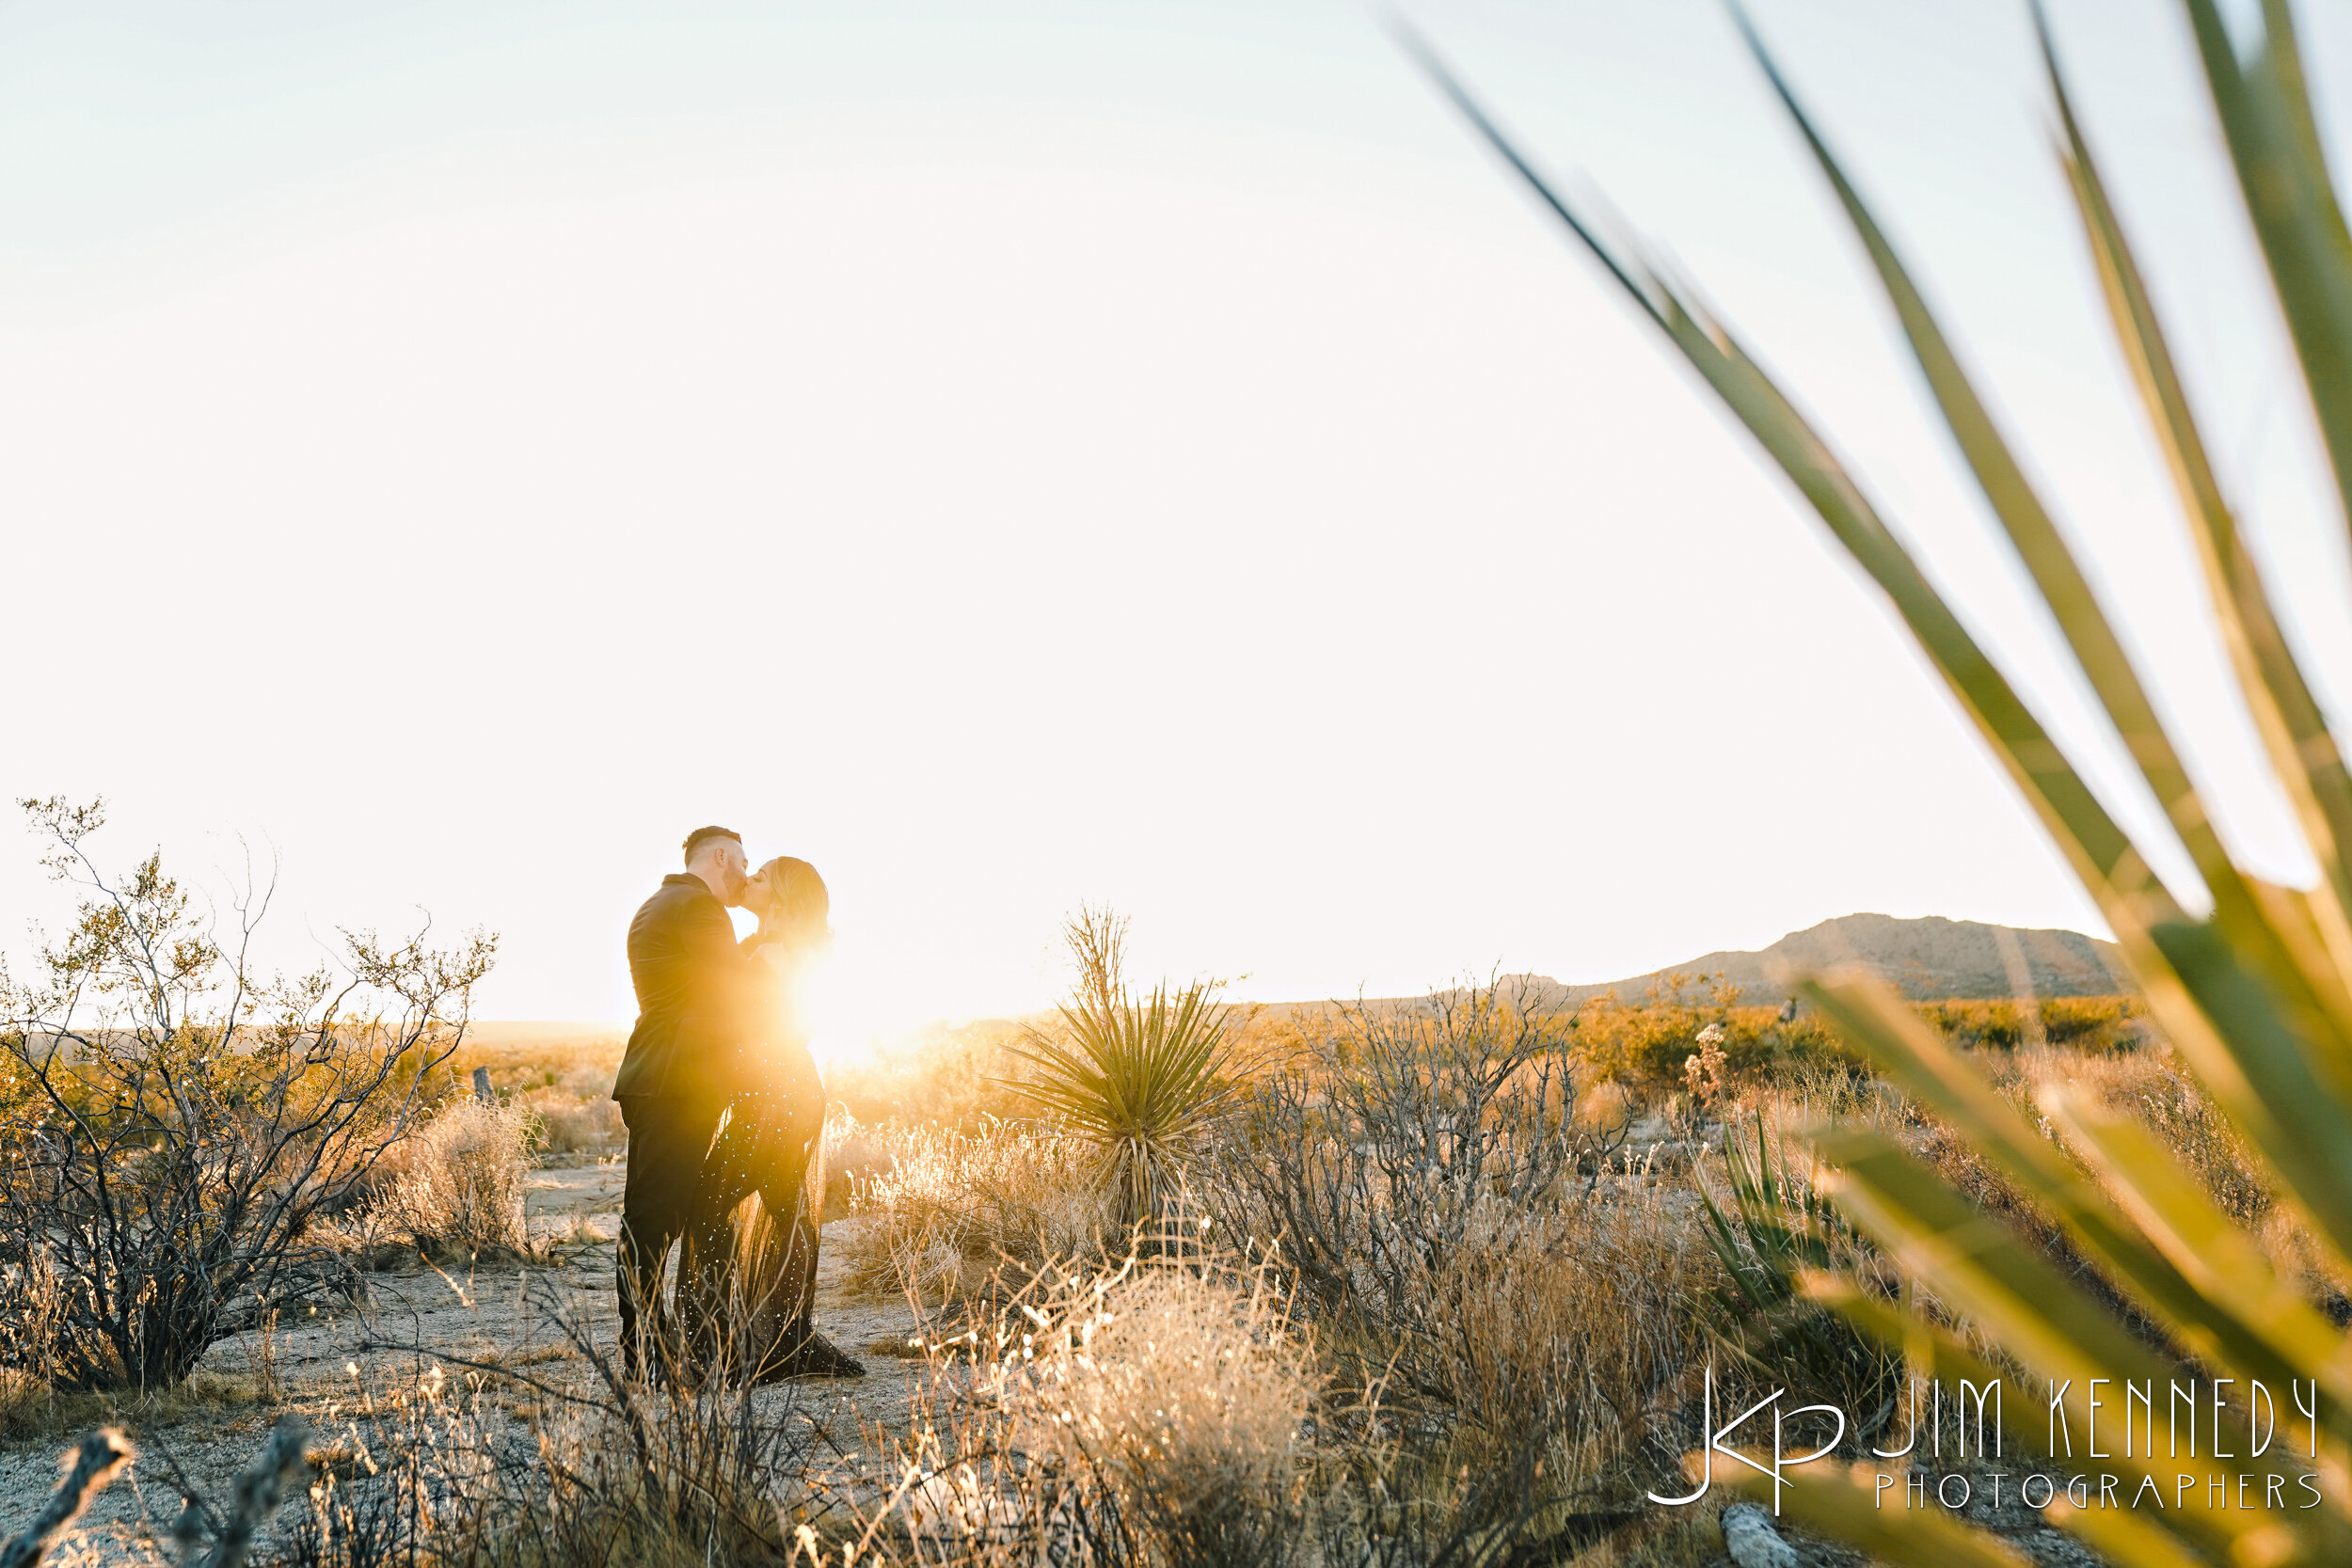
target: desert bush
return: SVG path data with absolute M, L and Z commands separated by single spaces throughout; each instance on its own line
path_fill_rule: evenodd
M 1784 1016 L 1781 1008 L 1738 1006 L 1739 988 L 1712 975 L 1674 974 L 1651 984 L 1641 1003 L 1623 1003 L 1612 992 L 1586 1002 L 1562 1021 L 1588 1079 L 1623 1082 L 1647 1101 L 1683 1088 L 1684 1066 L 1702 1035 L 1713 1031 L 1723 1058 L 1722 1075 L 1727 1088 L 1761 1086 L 1796 1070 L 1858 1060 L 1815 1015 Z
M 1302 1497 L 1302 1429 L 1318 1387 L 1311 1345 L 1292 1325 L 1271 1274 L 1159 1266 L 1132 1261 L 1108 1276 L 1067 1275 L 1022 1304 L 1020 1352 L 983 1362 L 979 1379 L 1005 1413 L 1006 1441 L 1064 1482 L 1104 1489 L 1095 1513 L 1128 1521 L 1154 1540 L 1165 1561 L 1263 1560 L 1275 1529 L 1298 1518 Z
M 2018 1075 L 2032 1094 L 2058 1083 L 2074 1085 L 2108 1110 L 2132 1117 L 2164 1143 L 2183 1170 L 2191 1175 L 2218 1208 L 2242 1227 L 2260 1229 L 2277 1205 L 2277 1188 L 2257 1156 L 2215 1101 L 2170 1053 L 2153 1052 L 2080 1060 L 2054 1051 L 2039 1056 L 2028 1055 L 2020 1060 Z
M 37 977 L 21 984 L 0 977 L 0 1321 L 42 1328 L 4 1347 L 24 1368 L 65 1388 L 161 1387 L 184 1379 L 210 1345 L 319 1291 L 349 1287 L 349 1267 L 310 1233 L 313 1220 L 354 1194 L 386 1148 L 406 1134 L 419 1103 L 419 1079 L 462 1039 L 472 986 L 488 971 L 495 942 L 479 935 L 449 952 L 347 933 L 342 969 L 271 980 L 249 957 L 267 892 L 250 890 L 233 903 L 233 932 L 199 914 L 156 854 L 112 880 L 91 860 L 87 842 L 104 821 L 101 805 L 74 808 L 55 800 L 24 802 L 53 875 L 81 891 L 73 927 L 40 950 Z
M 1414 1281 L 1436 1354 L 1416 1357 L 1417 1380 L 1431 1394 L 1459 1453 L 1488 1465 L 1515 1457 L 1529 1433 L 1540 1434 L 1546 1472 L 1556 1485 L 1590 1495 L 1632 1476 L 1671 1477 L 1685 1435 L 1677 1418 L 1690 1401 L 1690 1378 L 1714 1342 L 1708 1327 L 1724 1275 L 1698 1228 L 1664 1187 L 1630 1188 L 1583 1202 L 1515 1211 L 1499 1204 L 1482 1205 L 1459 1245 Z M 1622 1506 L 1639 1502 L 1626 1485 L 1608 1500 Z
M 553 1153 L 574 1153 L 617 1149 L 626 1144 L 626 1131 L 617 1102 L 605 1094 L 575 1098 L 558 1089 L 531 1093 L 524 1101 L 539 1123 L 538 1147 Z
M 1568 1021 L 1579 1060 L 1591 1079 L 1622 1082 L 1647 1101 L 1683 1089 L 1684 1066 L 1703 1034 L 1714 1033 L 1724 1088 L 1736 1092 L 1770 1089 L 1799 1074 L 1860 1066 L 1865 1059 L 1815 1013 L 1738 1005 L 1736 988 L 1677 974 L 1653 984 L 1640 1003 L 1623 1003 L 1611 993 L 1585 1002 Z M 2037 1039 L 2025 1005 L 2007 999 L 1951 999 L 1914 1002 L 1914 1009 L 1945 1037 L 1966 1048 L 2011 1049 L 2041 1042 L 2091 1055 L 2137 1051 L 2151 1036 L 2143 1003 L 2135 996 L 2046 998 L 2030 1006 L 2041 1033 Z
M 525 1189 L 540 1124 L 530 1106 L 511 1101 L 488 1104 L 462 1098 L 444 1104 L 389 1153 L 389 1180 L 380 1185 L 379 1216 L 424 1254 L 438 1258 L 487 1260 L 529 1256 L 531 1250 L 525 1220 Z
M 930 1342 L 916 1433 L 904 1457 L 907 1479 L 876 1520 L 891 1527 L 882 1545 L 909 1550 L 915 1560 L 962 1563 L 1089 1560 L 1108 1564 L 1275 1563 L 1303 1558 L 1307 1525 L 1309 1419 L 1318 1387 L 1311 1343 L 1292 1326 L 1273 1277 L 1265 1271 L 1130 1258 L 1115 1268 L 1049 1268 L 968 1320 L 964 1331 Z
M 992 1290 L 1007 1266 L 1032 1274 L 1052 1259 L 1091 1257 L 1124 1245 L 1106 1195 L 1096 1181 L 1091 1147 L 1048 1125 L 991 1121 L 973 1131 L 891 1123 L 857 1130 L 882 1169 L 853 1189 L 853 1204 L 870 1221 L 843 1239 L 854 1288 L 905 1293 L 920 1304 L 939 1304 Z
M 2120 996 L 2047 998 L 2029 1006 L 2010 1000 L 1943 1000 L 1914 1004 L 1916 1011 L 1946 1038 L 1960 1046 L 2010 1049 L 2032 1043 L 2069 1048 L 2087 1054 L 2136 1050 L 2142 1041 L 2144 1007 L 2137 997 Z
M 1163 984 L 1145 1001 L 1130 995 L 1121 971 L 1126 921 L 1104 911 L 1085 910 L 1065 927 L 1066 942 L 1079 973 L 1075 993 L 1058 1007 L 1058 1027 L 1028 1030 L 1011 1048 L 1031 1070 L 1020 1089 L 1094 1147 L 1097 1180 L 1113 1194 L 1121 1227 L 1156 1227 L 1182 1188 L 1191 1161 L 1239 1092 L 1226 1007 L 1216 1003 L 1216 985 L 1199 981 L 1171 994 Z
M 1311 1341 L 1290 1316 L 1275 1269 L 1212 1249 L 1184 1259 L 1131 1257 L 1116 1268 L 1050 1269 L 971 1320 L 963 1332 L 930 1342 L 901 1485 L 860 1513 L 867 1544 L 885 1560 L 980 1565 L 1081 1561 L 1137 1568 L 1200 1568 L 1321 1562 L 1425 1568 L 1554 1560 L 1548 1545 L 1589 1541 L 1566 1519 L 1559 1485 L 1545 1479 L 1540 1442 L 1481 1454 L 1474 1471 L 1458 1451 L 1410 1439 L 1377 1403 L 1334 1402 Z
M 1309 1304 L 1319 1312 L 1351 1314 L 1413 1346 L 1429 1342 L 1421 1282 L 1442 1270 L 1492 1203 L 1521 1211 L 1560 1203 L 1578 1188 L 1580 1163 L 1598 1166 L 1590 1131 L 1579 1123 L 1566 1055 L 1569 1036 L 1531 990 L 1489 984 L 1433 993 L 1423 1005 L 1349 1005 L 1301 1026 L 1301 1059 L 1251 1085 L 1244 1115 L 1222 1147 L 1216 1199 L 1232 1234 L 1277 1241 Z M 1416 1378 L 1423 1357 L 1408 1351 L 1400 1366 Z

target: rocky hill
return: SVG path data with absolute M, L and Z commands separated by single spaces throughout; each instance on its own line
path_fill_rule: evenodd
M 1778 977 L 1788 972 L 1851 964 L 1867 966 L 1912 998 L 1988 998 L 2015 996 L 2021 972 L 2038 997 L 2109 994 L 2136 990 L 2115 944 L 2068 930 L 2019 928 L 1936 917 L 1900 919 L 1878 913 L 1855 913 L 1789 934 L 1758 952 L 1710 952 L 1649 974 L 1597 983 L 1565 983 L 1540 976 L 1524 977 L 1557 989 L 1571 1003 L 1612 991 L 1623 1002 L 1637 1003 L 1669 974 L 1719 975 L 1740 986 L 1744 1003 L 1775 1002 L 1788 994 Z

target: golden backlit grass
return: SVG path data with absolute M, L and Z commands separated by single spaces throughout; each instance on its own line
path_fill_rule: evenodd
M 852 1289 L 904 1295 L 924 1306 L 938 1306 L 993 1289 L 1008 1263 L 1035 1271 L 1053 1259 L 1097 1255 L 1115 1242 L 1111 1204 L 1094 1177 L 1090 1151 L 1084 1142 L 1045 1125 L 990 1119 L 968 1131 L 937 1123 L 886 1123 L 858 1130 L 878 1167 L 875 1175 L 853 1184 L 852 1208 L 870 1222 L 845 1234 Z

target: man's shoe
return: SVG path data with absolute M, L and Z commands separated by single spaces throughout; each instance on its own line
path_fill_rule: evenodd
M 784 1375 L 794 1378 L 854 1378 L 866 1375 L 866 1369 L 860 1361 L 841 1350 L 820 1334 L 812 1331 L 808 1338 L 788 1359 Z

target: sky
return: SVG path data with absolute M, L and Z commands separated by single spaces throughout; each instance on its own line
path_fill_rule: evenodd
M 1338 0 L 1068 3 L 106 5 L 0 7 L 0 523 L 9 632 L 7 794 L 108 798 L 101 854 L 121 864 L 153 847 L 208 887 L 257 854 L 276 869 L 272 959 L 314 962 L 345 926 L 500 933 L 485 1017 L 627 1021 L 626 922 L 701 822 L 817 863 L 834 893 L 830 1045 L 838 1052 L 918 1022 L 1038 1008 L 1059 990 L 1058 923 L 1084 901 L 1128 914 L 1136 977 L 1215 975 L 1261 999 L 1408 992 L 1492 968 L 1607 979 L 1866 910 L 2102 929 L 2091 908 L 1883 603 L 1761 457 L 1417 75 L 1372 10 Z M 1976 0 L 1757 0 L 1758 24 L 1924 277 L 2157 684 L 2249 865 L 2291 881 L 2310 876 L 2226 684 L 2178 515 L 2110 341 L 2055 162 L 2026 11 Z M 1712 0 L 1425 0 L 1409 13 L 1544 163 L 1652 240 L 1786 379 L 2128 821 L 2148 814 L 1945 439 L 1822 188 Z M 2344 712 L 2346 547 L 2175 8 L 2159 0 L 2054 0 L 2058 36 L 2236 499 L 2329 703 Z M 0 945 L 19 963 L 67 908 L 27 838 L 0 832 Z M 2323 113 L 2352 88 L 2352 24 L 2306 7 Z

